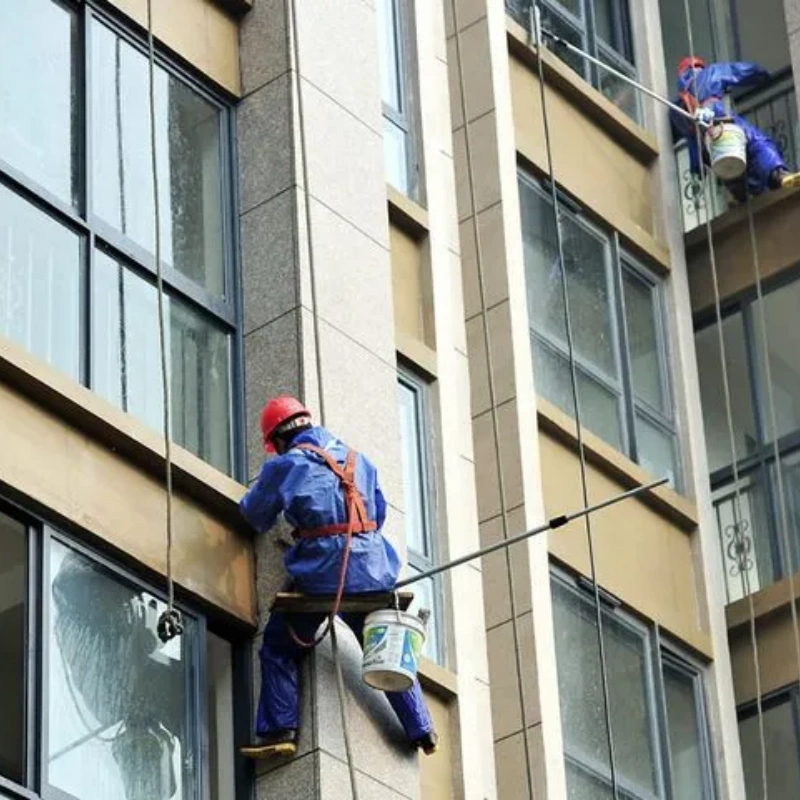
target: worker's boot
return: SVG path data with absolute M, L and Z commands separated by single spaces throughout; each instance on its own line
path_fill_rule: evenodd
M 245 746 L 239 749 L 242 755 L 252 759 L 261 759 L 274 756 L 292 756 L 297 752 L 298 731 L 294 729 L 284 729 L 260 738 L 259 743 Z
M 781 186 L 784 188 L 800 188 L 800 172 L 793 173 L 788 173 L 783 175 L 781 181 Z
M 425 755 L 432 755 L 438 750 L 438 736 L 433 730 L 413 742 L 415 748 L 422 750 Z

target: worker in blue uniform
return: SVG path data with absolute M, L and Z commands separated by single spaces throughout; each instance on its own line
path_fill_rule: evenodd
M 733 89 L 752 87 L 768 79 L 770 74 L 757 64 L 746 62 L 718 63 L 708 65 L 700 58 L 686 57 L 678 64 L 677 97 L 675 103 L 694 116 L 699 123 L 709 125 L 724 119 L 730 119 L 741 128 L 746 137 L 746 154 L 747 164 L 745 180 L 726 184 L 736 199 L 743 203 L 747 192 L 756 196 L 767 190 L 800 186 L 800 173 L 791 173 L 774 141 L 762 131 L 742 117 L 729 112 L 725 102 L 725 95 Z M 691 172 L 701 176 L 701 157 L 708 163 L 707 153 L 699 153 L 695 123 L 673 110 L 670 115 L 675 139 L 685 138 L 688 144 Z
M 271 529 L 281 514 L 294 528 L 294 543 L 288 550 L 283 560 L 294 589 L 307 594 L 388 592 L 394 589 L 401 567 L 397 553 L 381 532 L 386 514 L 386 502 L 379 486 L 376 468 L 366 457 L 351 450 L 323 427 L 313 426 L 310 413 L 296 398 L 283 396 L 268 402 L 261 415 L 261 425 L 266 451 L 278 455 L 264 463 L 257 481 L 240 501 L 241 514 L 261 533 Z M 253 758 L 296 753 L 299 722 L 298 670 L 326 614 L 288 614 L 273 612 L 265 629 L 260 654 L 262 681 L 256 724 L 258 743 L 242 748 L 243 755 Z M 417 680 L 407 692 L 385 693 L 412 746 L 430 755 L 437 749 L 437 737 Z M 343 613 L 341 617 L 362 643 L 365 614 Z

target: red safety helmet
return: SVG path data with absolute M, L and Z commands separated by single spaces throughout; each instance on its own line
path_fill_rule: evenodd
M 699 57 L 689 56 L 682 59 L 678 64 L 677 73 L 679 77 L 686 71 L 690 69 L 703 69 L 706 65 L 704 60 Z
M 311 412 L 297 399 L 291 396 L 285 395 L 270 400 L 264 407 L 262 411 L 260 421 L 265 449 L 269 454 L 276 451 L 272 440 L 275 434 L 301 425 L 310 424 L 311 420 Z M 296 425 L 287 425 L 293 421 Z

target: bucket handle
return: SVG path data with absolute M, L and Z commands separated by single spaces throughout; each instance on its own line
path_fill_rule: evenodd
M 392 594 L 392 607 L 396 614 L 398 623 L 402 622 L 400 605 L 399 594 L 397 590 L 394 590 Z

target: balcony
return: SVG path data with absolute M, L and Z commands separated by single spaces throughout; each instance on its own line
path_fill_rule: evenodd
M 781 457 L 784 486 L 786 520 L 788 537 L 784 535 L 782 528 L 783 521 L 774 463 L 771 459 L 743 468 L 739 475 L 737 503 L 737 483 L 725 482 L 713 492 L 713 497 L 728 603 L 731 603 L 770 585 L 795 572 L 800 564 L 800 451 Z
M 800 149 L 800 132 L 798 128 L 797 107 L 794 84 L 791 68 L 775 74 L 768 84 L 738 96 L 734 102 L 740 114 L 759 127 L 775 140 L 788 164 L 793 165 L 797 163 L 797 155 Z M 708 184 L 705 188 L 702 180 L 691 174 L 687 147 L 684 141 L 675 146 L 676 163 L 681 191 L 681 205 L 685 233 L 705 224 L 710 210 L 710 218 L 714 219 L 725 213 L 733 204 L 729 195 L 722 185 L 711 176 L 705 178 Z

